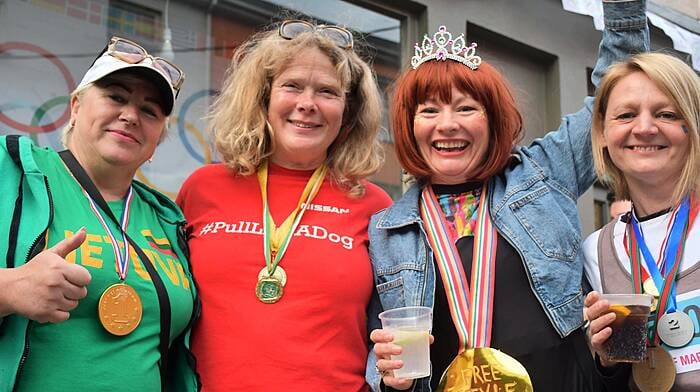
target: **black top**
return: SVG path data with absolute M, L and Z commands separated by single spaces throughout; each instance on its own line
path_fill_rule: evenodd
M 491 345 L 518 360 L 528 370 L 535 392 L 594 391 L 599 390 L 592 356 L 586 344 L 583 330 L 577 330 L 564 339 L 560 338 L 533 293 L 521 258 L 517 251 L 499 234 L 497 239 L 496 270 L 494 297 L 494 315 Z M 451 317 L 443 282 L 436 266 L 436 278 L 433 329 L 435 340 L 431 348 L 431 357 L 433 372 L 431 387 L 435 390 L 444 372 L 458 352 L 458 336 Z M 456 244 L 466 275 L 470 279 L 474 237 L 468 236 L 459 239 Z M 437 194 L 457 194 L 474 189 L 475 184 L 465 184 L 458 186 L 432 186 Z

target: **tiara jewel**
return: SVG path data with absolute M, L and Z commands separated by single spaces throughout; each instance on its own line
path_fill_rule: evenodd
M 445 61 L 449 59 L 462 63 L 471 69 L 476 70 L 481 63 L 481 58 L 476 55 L 476 50 L 477 44 L 473 43 L 468 46 L 465 44 L 464 35 L 460 34 L 456 39 L 452 40 L 452 34 L 446 30 L 446 28 L 443 24 L 434 35 L 432 39 L 426 34 L 421 45 L 415 44 L 415 53 L 411 60 L 412 69 L 415 69 L 423 63 L 432 60 L 438 60 Z

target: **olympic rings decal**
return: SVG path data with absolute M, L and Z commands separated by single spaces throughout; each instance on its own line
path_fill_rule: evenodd
M 36 110 L 31 121 L 31 125 L 34 126 L 38 125 L 46 114 L 53 108 L 59 105 L 68 105 L 70 98 L 67 96 L 59 96 L 51 99 L 45 102 L 38 108 Z M 35 134 L 30 134 L 30 135 L 36 144 L 38 141 Z M 55 133 L 47 133 L 47 135 L 55 135 Z
M 201 90 L 196 92 L 187 98 L 183 103 L 180 109 L 177 123 L 178 125 L 178 132 L 183 144 L 188 151 L 195 159 L 204 164 L 211 163 L 210 150 L 206 142 L 201 137 L 199 141 L 204 148 L 205 154 L 209 154 L 209 157 L 204 157 L 196 151 L 190 143 L 185 132 L 189 130 L 185 123 L 186 113 L 190 108 L 191 105 L 198 99 L 208 96 L 214 96 L 218 94 L 218 91 L 209 89 L 210 90 Z
M 31 126 L 37 126 L 48 111 L 57 106 L 62 104 L 68 106 L 70 98 L 67 96 L 60 96 L 51 99 L 43 103 L 35 112 L 31 121 Z M 58 125 L 63 125 L 62 123 Z
M 26 133 L 37 143 L 39 134 L 44 134 L 48 136 L 60 137 L 60 133 L 52 132 L 59 129 L 69 121 L 70 115 L 70 95 L 52 97 L 37 107 L 31 103 L 19 102 L 0 104 L 0 123 L 4 123 L 12 129 Z M 196 92 L 188 97 L 183 103 L 177 116 L 171 117 L 170 124 L 177 123 L 179 139 L 189 154 L 200 164 L 207 164 L 212 163 L 213 159 L 211 148 L 205 135 L 193 124 L 186 120 L 186 114 L 197 100 L 210 96 L 218 95 L 218 91 L 210 89 L 205 89 Z M 54 54 L 39 46 L 26 42 L 5 42 L 0 44 L 0 54 L 14 50 L 29 51 L 54 64 L 63 77 L 69 92 L 73 91 L 75 87 L 75 81 L 66 65 Z M 15 120 L 5 114 L 13 110 L 26 108 L 34 111 L 29 125 Z M 159 188 L 149 180 L 143 170 L 139 169 L 136 174 L 136 178 L 147 185 L 157 189 Z M 65 108 L 57 118 L 47 114 L 64 104 Z M 166 195 L 174 199 L 177 193 L 162 191 Z M 51 122 L 41 125 L 42 120 Z
M 75 82 L 70 72 L 63 62 L 60 61 L 54 54 L 39 46 L 24 42 L 6 42 L 0 44 L 0 54 L 12 50 L 23 50 L 35 53 L 46 59 L 55 65 L 63 76 L 69 92 L 72 92 L 75 87 Z M 40 133 L 51 132 L 67 122 L 70 116 L 70 110 L 67 105 L 65 110 L 57 120 L 49 124 L 43 125 L 29 125 L 18 122 L 10 118 L 0 111 L 0 121 L 15 129 L 28 133 Z

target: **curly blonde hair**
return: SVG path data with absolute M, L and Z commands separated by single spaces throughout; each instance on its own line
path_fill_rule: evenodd
M 236 49 L 220 94 L 213 103 L 209 116 L 209 128 L 213 135 L 215 146 L 222 160 L 237 174 L 248 175 L 255 173 L 262 162 L 272 154 L 275 148 L 273 141 L 273 130 L 266 119 L 272 82 L 301 51 L 307 48 L 316 48 L 329 57 L 336 69 L 339 80 L 346 94 L 346 102 L 340 132 L 328 150 L 326 161 L 332 179 L 352 196 L 361 196 L 364 192 L 363 180 L 379 170 L 383 162 L 383 150 L 378 138 L 381 121 L 382 100 L 372 69 L 351 49 L 343 49 L 326 37 L 316 32 L 305 32 L 290 40 L 282 37 L 275 29 L 256 34 Z
M 605 117 L 610 96 L 613 90 L 622 79 L 636 72 L 642 72 L 657 85 L 659 89 L 667 95 L 684 120 L 689 138 L 689 150 L 685 165 L 677 181 L 671 201 L 675 205 L 688 195 L 697 195 L 700 182 L 700 138 L 698 134 L 700 130 L 700 78 L 689 66 L 679 59 L 663 53 L 642 53 L 633 56 L 622 62 L 612 65 L 607 71 L 597 91 L 593 113 L 592 136 L 592 145 L 596 171 L 601 180 L 610 186 L 618 199 L 630 199 L 630 191 L 623 172 L 615 165 L 611 158 L 604 141 Z

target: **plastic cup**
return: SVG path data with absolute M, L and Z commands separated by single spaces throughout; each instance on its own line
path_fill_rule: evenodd
M 609 310 L 615 313 L 617 319 L 611 324 L 612 334 L 603 345 L 608 360 L 620 362 L 639 362 L 645 359 L 647 347 L 647 324 L 653 297 L 646 294 L 602 294 L 601 298 L 609 301 Z
M 402 347 L 402 354 L 394 356 L 391 359 L 403 360 L 403 367 L 394 371 L 394 376 L 399 378 L 412 379 L 430 376 L 430 363 L 429 334 L 432 327 L 432 309 L 428 307 L 417 306 L 397 308 L 385 311 L 379 314 L 383 328 L 392 332 L 394 339 L 393 343 Z

